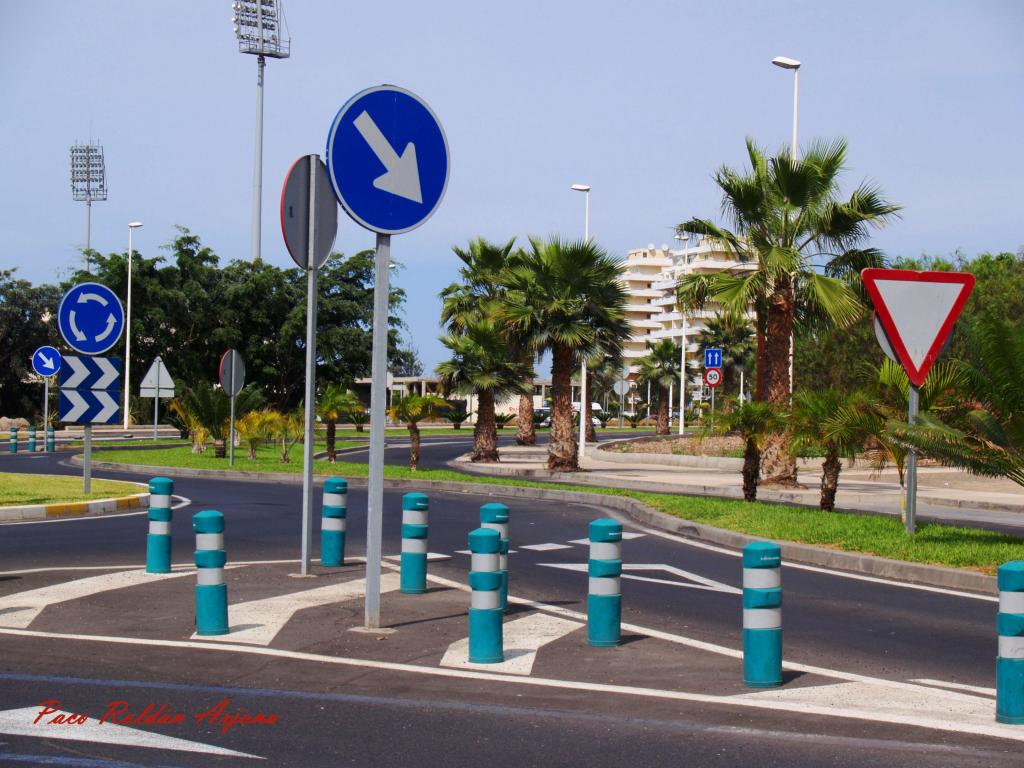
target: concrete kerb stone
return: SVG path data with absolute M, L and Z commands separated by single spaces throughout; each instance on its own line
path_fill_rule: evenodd
M 385 479 L 384 488 L 392 490 L 434 490 L 465 495 L 522 498 L 545 501 L 565 501 L 613 510 L 640 523 L 665 532 L 737 550 L 762 538 L 717 528 L 665 514 L 629 497 L 554 489 L 416 479 Z M 972 571 L 900 561 L 876 556 L 819 548 L 799 543 L 779 541 L 785 561 L 917 584 L 993 595 L 997 594 L 996 578 Z M 93 461 L 94 468 L 149 475 L 172 472 L 177 477 L 215 478 L 231 481 L 249 481 L 285 484 L 302 484 L 302 473 L 293 474 L 169 468 Z M 567 483 L 578 482 L 578 476 L 564 473 L 554 479 Z M 367 487 L 367 478 L 351 478 L 348 487 Z
M 146 492 L 128 496 L 80 502 L 71 502 L 40 505 L 12 506 L 0 507 L 0 522 L 24 521 L 71 517 L 104 515 L 144 509 L 149 506 L 150 494 Z M 144 483 L 137 484 L 144 487 Z

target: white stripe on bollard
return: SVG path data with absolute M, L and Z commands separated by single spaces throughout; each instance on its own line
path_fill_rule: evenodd
M 413 539 L 403 538 L 401 541 L 401 552 L 415 554 L 427 554 L 428 550 L 428 543 L 426 539 Z
M 489 590 L 485 591 L 479 590 L 471 590 L 471 608 L 476 609 L 489 610 L 498 609 L 500 605 L 500 590 Z
M 324 517 L 321 521 L 322 530 L 329 531 L 335 531 L 342 532 L 346 531 L 346 518 L 334 518 Z
M 471 556 L 471 571 L 476 571 L 489 572 L 499 570 L 499 555 L 496 553 L 473 553 Z
M 999 594 L 999 612 L 1011 614 L 1024 614 L 1024 591 L 1001 591 Z
M 592 542 L 590 546 L 590 559 L 603 560 L 621 560 L 621 542 Z
M 224 572 L 224 568 L 197 568 L 197 585 L 219 585 L 225 583 Z
M 196 533 L 196 550 L 224 550 L 224 537 L 223 533 Z
M 1024 659 L 1024 636 L 1006 636 L 1000 635 L 998 638 L 998 657 L 1005 659 Z
M 428 510 L 411 510 L 407 509 L 403 511 L 403 524 L 424 525 L 428 524 Z
M 768 589 L 781 587 L 781 568 L 743 568 L 743 587 L 754 589 Z
M 149 533 L 156 535 L 169 535 L 171 532 L 171 523 L 168 521 L 151 521 L 149 523 Z
M 331 493 L 324 492 L 323 497 L 323 506 L 347 507 L 347 494 Z
M 755 609 L 743 609 L 743 629 L 775 629 L 781 627 L 782 617 L 781 608 L 759 608 Z
M 480 524 L 480 527 L 486 529 L 494 530 L 498 531 L 499 535 L 502 539 L 507 539 L 509 527 L 508 523 L 495 523 L 487 522 Z
M 171 507 L 171 496 L 166 494 L 151 494 L 149 506 L 155 509 L 167 509 Z
M 604 578 L 589 578 L 589 588 L 588 593 L 591 595 L 599 595 L 604 596 L 621 594 L 621 581 L 618 577 L 614 578 L 602 577 Z

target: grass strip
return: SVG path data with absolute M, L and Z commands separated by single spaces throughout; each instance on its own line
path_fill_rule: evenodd
M 125 482 L 105 480 L 92 480 L 92 492 L 86 495 L 82 491 L 82 477 L 59 475 L 0 473 L 0 506 L 22 506 L 73 502 L 120 497 L 146 492 L 144 488 Z
M 512 478 L 471 475 L 449 470 L 421 470 L 414 472 L 406 467 L 385 465 L 385 477 L 566 490 L 633 498 L 659 511 L 684 519 L 767 539 L 797 542 L 832 549 L 867 554 L 911 562 L 970 569 L 993 575 L 998 566 L 1010 560 L 1024 559 L 1024 539 L 985 530 L 937 524 L 919 525 L 915 536 L 907 536 L 898 517 L 837 512 L 825 513 L 816 508 L 708 497 L 687 496 Z M 212 459 L 212 453 L 196 456 L 185 447 L 141 452 L 129 451 L 103 452 L 102 460 L 133 464 L 227 470 L 226 459 Z M 255 462 L 236 455 L 235 470 L 302 472 L 301 457 L 293 457 L 291 464 L 281 464 L 262 449 Z M 315 474 L 364 479 L 368 474 L 367 464 L 359 463 L 316 461 Z

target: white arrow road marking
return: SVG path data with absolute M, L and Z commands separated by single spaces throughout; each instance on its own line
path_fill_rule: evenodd
M 258 756 L 142 730 L 127 727 L 109 722 L 101 723 L 98 717 L 89 717 L 85 723 L 73 725 L 56 724 L 46 725 L 47 720 L 61 714 L 67 716 L 72 713 L 57 711 L 33 724 L 42 707 L 35 706 L 25 708 L 0 711 L 0 734 L 62 740 L 66 740 L 192 752 L 257 759 L 265 759 Z
M 107 306 L 108 302 L 106 298 L 99 294 L 93 293 L 81 293 L 77 299 L 77 303 L 85 303 L 89 301 L 94 301 L 99 303 L 103 306 Z
M 117 322 L 114 314 L 107 315 L 108 316 L 105 330 L 95 337 L 95 341 L 99 342 L 102 341 L 111 334 Z
M 358 599 L 365 596 L 365 579 L 356 579 L 300 592 L 229 605 L 229 634 L 209 637 L 192 634 L 193 639 L 214 641 L 251 643 L 266 646 L 270 644 L 285 625 L 298 610 Z M 389 592 L 400 588 L 399 574 L 388 572 L 381 576 L 381 593 Z
M 386 173 L 374 179 L 374 186 L 381 190 L 419 203 L 423 202 L 418 170 L 415 145 L 410 141 L 400 157 L 365 110 L 353 121 L 356 128 L 386 169 Z
M 76 312 L 72 309 L 69 314 L 69 323 L 73 334 L 77 341 L 83 341 L 87 338 L 83 331 L 78 329 L 76 321 Z
M 119 404 L 117 400 L 108 392 L 101 390 L 93 391 L 94 395 L 103 409 L 94 417 L 93 421 L 97 423 L 105 423 L 117 412 Z
M 149 574 L 144 570 L 130 570 L 79 579 L 0 597 L 0 627 L 25 629 L 47 606 L 93 595 L 102 592 L 130 587 L 170 578 L 175 578 L 188 575 L 194 575 L 194 570 L 190 570 L 168 574 Z
M 489 664 L 476 664 L 468 661 L 469 638 L 463 638 L 450 645 L 441 661 L 441 666 L 468 669 L 476 669 L 515 675 L 530 675 L 539 648 L 560 638 L 584 626 L 582 623 L 538 613 L 503 624 L 504 662 Z
M 70 356 L 64 359 L 71 372 L 62 384 L 62 387 L 69 389 L 77 388 L 89 375 L 89 368 L 80 357 Z M 83 334 L 82 338 L 85 338 Z
M 53 369 L 54 367 L 54 363 L 53 359 L 47 356 L 40 352 L 39 357 L 42 363 L 42 366 L 46 368 Z
M 83 414 L 89 409 L 89 403 L 77 390 L 71 389 L 66 389 L 63 393 L 72 404 L 72 408 L 64 415 L 62 420 L 72 422 L 78 421 Z
M 675 567 L 663 564 L 627 564 L 622 565 L 623 572 L 621 578 L 688 588 L 701 589 L 738 595 L 742 594 L 742 590 Z M 633 575 L 626 571 L 664 571 L 695 583 Z M 551 563 L 541 563 L 537 565 L 572 571 L 585 572 L 589 569 L 586 563 L 563 564 Z
M 93 384 L 91 388 L 96 389 L 107 389 L 111 385 L 116 382 L 119 376 L 119 371 L 110 361 L 110 359 L 102 357 L 97 357 L 92 360 L 98 367 L 100 371 L 100 378 Z

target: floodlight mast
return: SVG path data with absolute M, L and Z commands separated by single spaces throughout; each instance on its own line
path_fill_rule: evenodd
M 261 208 L 262 174 L 263 112 L 263 93 L 265 57 L 284 59 L 290 57 L 290 41 L 281 0 L 236 0 L 232 6 L 234 13 L 233 22 L 240 52 L 256 55 L 258 62 L 255 164 L 254 171 L 252 219 L 252 258 L 255 263 L 261 259 Z
M 95 144 L 80 145 L 76 144 L 70 148 L 70 181 L 74 200 L 86 202 L 87 215 L 84 252 L 86 263 L 86 272 L 90 271 L 89 253 L 91 246 L 91 201 L 105 201 L 107 197 L 104 156 L 102 146 Z

